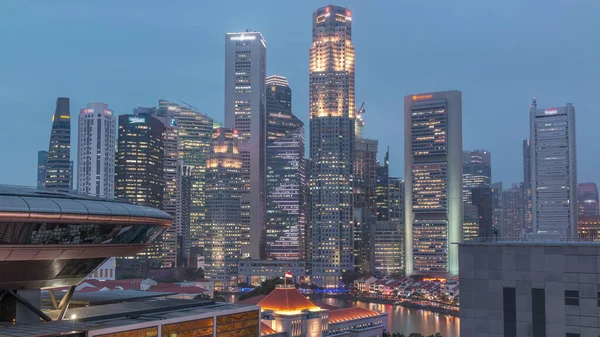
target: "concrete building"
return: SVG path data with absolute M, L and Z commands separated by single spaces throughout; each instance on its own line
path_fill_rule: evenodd
M 349 9 L 335 6 L 327 6 L 316 10 L 312 17 L 313 34 L 312 45 L 310 49 L 309 82 L 310 143 L 311 167 L 310 183 L 311 205 L 311 250 L 310 254 L 312 281 L 319 286 L 338 287 L 343 271 L 352 270 L 354 266 L 353 249 L 353 174 L 355 126 L 355 72 L 354 47 L 352 43 L 352 14 Z
M 530 108 L 530 152 L 532 199 L 533 232 L 542 235 L 549 235 L 567 238 L 577 238 L 577 168 L 575 120 L 575 107 L 569 103 L 563 107 L 539 109 L 535 97 Z
M 599 201 L 598 190 L 596 184 L 591 182 L 589 183 L 582 183 L 577 185 L 577 192 L 578 216 L 599 215 Z
M 460 242 L 462 238 L 463 209 L 462 186 L 462 95 L 460 91 L 447 91 L 404 96 L 405 122 L 405 196 L 404 200 L 406 261 L 405 266 L 407 275 L 420 274 L 428 274 L 444 276 L 458 276 L 458 247 L 449 244 L 453 242 Z
M 37 188 L 40 189 L 44 189 L 45 187 L 46 172 L 48 157 L 48 151 L 38 151 L 38 157 L 37 161 L 38 165 L 37 172 Z
M 304 158 L 305 146 L 305 132 L 304 123 L 291 112 L 291 104 L 292 92 L 285 77 L 275 75 L 267 77 L 266 81 L 267 89 L 267 131 L 266 220 L 265 247 L 267 259 L 286 260 L 292 260 L 305 259 L 306 223 L 305 195 L 306 183 L 306 170 Z
M 46 169 L 45 188 L 49 190 L 64 192 L 72 192 L 72 163 L 70 155 L 71 146 L 70 142 L 71 138 L 70 125 L 70 107 L 69 98 L 61 97 L 57 99 L 55 112 L 52 118 L 52 127 L 51 131 Z
M 527 336 L 540 337 L 595 337 L 600 334 L 599 311 L 600 289 L 597 281 L 600 276 L 600 245 L 593 243 L 561 242 L 558 238 L 554 243 L 550 239 L 525 242 L 506 242 L 482 243 L 472 242 L 460 244 L 460 337 L 485 337 L 490 336 L 523 337 Z
M 241 175 L 242 165 L 242 160 L 238 146 L 238 134 L 236 130 L 217 128 L 213 133 L 213 139 L 210 153 L 206 162 L 206 204 L 207 208 L 206 217 L 204 254 L 205 260 L 205 274 L 207 278 L 214 280 L 218 289 L 224 289 L 237 284 L 238 268 L 238 263 L 241 258 L 241 235 L 242 179 Z
M 265 257 L 264 241 L 265 233 L 266 189 L 266 58 L 266 43 L 260 32 L 250 31 L 225 34 L 225 127 L 239 131 L 239 148 L 243 162 L 242 171 L 242 182 L 243 186 L 242 201 L 242 249 L 244 258 L 260 259 Z
M 77 189 L 78 194 L 95 196 L 109 199 L 114 197 L 115 169 L 116 116 L 113 115 L 113 111 L 109 109 L 108 105 L 103 103 L 89 103 L 86 107 L 80 110 L 78 125 L 78 134 Z
M 485 187 L 489 188 L 491 185 L 491 152 L 484 150 L 473 150 L 469 151 L 463 151 L 463 172 L 462 176 L 463 182 L 463 202 L 466 204 L 471 204 L 472 200 L 472 189 L 479 187 Z
M 110 257 L 86 277 L 86 279 L 107 280 L 116 280 L 116 257 Z
M 292 278 L 287 281 L 302 284 L 307 281 L 306 266 L 306 262 L 298 260 L 241 260 L 239 263 L 238 273 L 240 282 L 245 282 L 253 286 L 258 286 L 268 279 L 279 278 L 284 276 L 286 272 L 290 272 L 292 274 Z

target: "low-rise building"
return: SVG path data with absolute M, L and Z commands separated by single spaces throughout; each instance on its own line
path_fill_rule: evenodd
M 487 243 L 470 242 L 459 244 L 460 268 L 460 328 L 462 337 L 510 336 L 515 337 L 529 336 L 538 337 L 584 337 L 600 335 L 600 283 L 600 244 L 592 242 L 563 242 L 546 239 L 537 241 L 521 242 L 500 241 Z

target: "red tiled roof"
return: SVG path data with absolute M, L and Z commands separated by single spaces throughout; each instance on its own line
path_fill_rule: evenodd
M 348 321 L 362 318 L 376 316 L 380 314 L 370 310 L 357 307 L 353 307 L 351 308 L 347 308 L 335 310 L 329 312 L 329 318 L 328 320 L 329 324 Z
M 262 310 L 287 311 L 298 311 L 310 309 L 316 309 L 317 307 L 302 294 L 294 288 L 286 288 L 282 287 L 280 288 L 276 288 L 258 303 Z
M 268 335 L 276 333 L 276 331 L 266 324 L 261 322 L 261 336 L 264 335 Z
M 251 305 L 256 305 L 267 295 L 258 295 L 236 302 L 240 304 Z

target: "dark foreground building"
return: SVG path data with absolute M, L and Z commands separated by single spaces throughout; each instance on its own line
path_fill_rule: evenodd
M 64 193 L 0 185 L 0 322 L 37 322 L 41 319 L 52 320 L 40 310 L 40 289 L 72 286 L 56 309 L 61 309 L 57 317 L 63 318 L 75 285 L 111 256 L 132 256 L 147 248 L 172 222 L 171 216 L 164 212 L 148 207 Z

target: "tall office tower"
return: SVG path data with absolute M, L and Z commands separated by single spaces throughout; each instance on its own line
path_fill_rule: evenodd
M 599 215 L 599 198 L 598 191 L 597 187 L 595 183 L 590 182 L 588 183 L 582 183 L 577 185 L 577 192 L 578 214 L 579 216 L 592 215 Z
M 470 151 L 463 151 L 463 173 L 462 177 L 463 181 L 463 202 L 470 205 L 472 200 L 471 196 L 472 194 L 472 189 L 478 187 L 491 187 L 491 154 L 489 151 L 481 150 L 472 150 Z
M 524 238 L 526 234 L 531 231 L 525 226 L 524 219 L 524 207 L 525 203 L 523 202 L 524 192 L 523 185 L 513 184 L 511 188 L 502 191 L 502 225 L 499 229 L 501 237 L 512 238 Z
M 244 258 L 260 259 L 265 257 L 264 241 L 265 229 L 266 193 L 266 43 L 261 34 L 253 31 L 226 33 L 225 68 L 225 127 L 237 130 L 239 134 L 239 148 L 243 162 L 242 173 L 242 250 Z
M 389 220 L 393 222 L 398 224 L 403 230 L 404 218 L 404 211 L 405 183 L 402 179 L 394 177 L 389 177 Z
M 463 213 L 463 229 L 462 227 L 463 242 L 476 241 L 479 236 L 480 227 L 479 222 L 479 218 L 478 211 L 477 207 L 471 204 L 464 204 Z
M 405 221 L 406 259 L 405 266 L 407 275 L 419 274 L 448 275 L 458 275 L 458 246 L 452 243 L 462 241 L 463 206 L 462 191 L 462 95 L 460 91 L 447 91 L 405 96 L 404 102 L 405 110 Z
M 377 217 L 377 221 L 385 221 L 389 220 L 389 175 L 389 147 L 387 148 L 383 164 L 379 163 L 377 165 L 376 171 L 377 179 L 376 177 L 375 197 L 376 213 Z
M 404 269 L 403 262 L 403 251 L 402 253 L 403 243 L 402 232 L 392 221 L 377 221 L 375 225 L 373 240 L 373 258 L 374 262 L 372 274 L 380 276 L 403 273 Z
M 45 188 L 46 176 L 46 172 L 48 157 L 48 151 L 38 151 L 38 159 L 37 180 L 37 188 L 39 189 L 43 189 Z
M 479 238 L 492 238 L 493 209 L 492 194 L 492 189 L 488 187 L 477 187 L 472 190 L 472 203 L 477 209 L 478 216 L 479 220 Z
M 377 210 L 375 197 L 377 177 L 377 161 L 378 141 L 372 139 L 362 138 L 362 131 L 355 134 L 353 172 L 354 210 L 354 228 L 353 232 L 354 248 L 354 269 L 371 274 L 373 267 L 373 238 L 377 216 Z M 364 128 L 364 119 L 362 119 L 354 125 L 357 127 Z
M 78 136 L 77 188 L 78 194 L 88 195 L 110 199 L 114 198 L 115 169 L 115 161 L 116 117 L 106 104 L 102 103 L 89 103 L 86 107 L 80 110 Z
M 178 150 L 178 131 L 177 124 L 174 118 L 174 111 L 166 108 L 156 107 L 149 108 L 143 107 L 139 107 L 133 110 L 135 115 L 150 115 L 159 120 L 165 128 L 164 137 L 164 184 L 162 209 L 171 215 L 176 219 L 178 200 L 177 196 L 178 192 L 179 157 Z M 180 230 L 180 224 L 176 220 L 173 225 L 166 230 L 161 237 L 162 251 L 164 260 L 162 264 L 163 268 L 170 268 L 178 265 L 178 246 L 177 235 Z
M 338 286 L 342 272 L 353 269 L 353 163 L 355 130 L 355 72 L 354 47 L 351 41 L 351 33 L 352 19 L 350 9 L 334 6 L 321 7 L 313 13 L 313 41 L 310 51 L 309 82 L 310 150 L 312 163 L 311 172 L 311 254 L 312 282 L 320 286 Z
M 503 224 L 502 213 L 502 182 L 498 182 L 491 185 L 492 201 L 492 226 L 499 230 L 500 230 Z
M 64 192 L 72 192 L 72 163 L 70 157 L 70 151 L 71 147 L 70 140 L 70 107 L 69 98 L 61 97 L 57 99 L 55 112 L 52 119 L 52 126 L 49 145 L 47 165 L 46 168 L 45 189 Z
M 211 152 L 207 158 L 206 165 L 206 240 L 204 250 L 206 277 L 215 280 L 217 287 L 222 289 L 228 286 L 235 285 L 235 280 L 237 276 L 238 263 L 241 256 L 241 204 L 242 180 L 241 175 L 242 161 L 238 146 L 238 134 L 235 130 L 219 128 L 214 131 Z
M 530 110 L 530 145 L 532 200 L 533 228 L 534 233 L 559 236 L 565 238 L 577 238 L 577 185 L 575 111 L 574 106 L 569 103 L 563 107 L 543 109 L 538 109 L 536 100 L 534 97 Z
M 526 138 L 523 142 L 523 183 L 524 193 L 523 197 L 524 207 L 524 224 L 527 228 L 531 228 L 533 219 L 532 210 L 531 187 L 531 171 L 530 148 L 530 140 Z
M 119 115 L 118 120 L 118 135 L 115 174 L 115 196 L 135 204 L 144 205 L 161 209 L 163 205 L 164 167 L 164 125 L 157 119 L 149 115 Z M 160 263 L 164 260 L 161 243 L 159 241 L 143 253 L 138 254 L 137 258 L 144 259 L 153 264 Z
M 266 228 L 265 243 L 266 255 L 267 259 L 286 260 L 296 260 L 305 258 L 305 231 L 306 225 L 304 192 L 306 181 L 305 165 L 304 161 L 305 137 L 304 123 L 291 113 L 291 90 L 285 77 L 277 76 L 270 76 L 266 78 L 267 136 L 266 218 Z
M 176 104 L 170 101 L 161 99 L 157 107 L 152 109 L 152 115 L 161 121 L 165 127 L 165 183 L 164 210 L 175 216 L 174 228 L 165 232 L 163 239 L 169 240 L 165 243 L 165 250 L 169 253 L 167 257 L 167 265 L 175 265 L 188 260 L 192 246 L 201 251 L 204 244 L 205 199 L 204 180 L 206 158 L 210 152 L 211 137 L 214 123 L 212 118 L 195 110 L 193 106 Z M 181 246 L 184 251 L 180 262 L 176 261 L 176 252 L 177 242 L 181 242 Z M 178 179 L 182 176 L 189 180 L 183 182 Z M 178 214 L 177 211 L 184 211 L 188 214 Z M 180 185 L 187 189 L 181 191 Z

